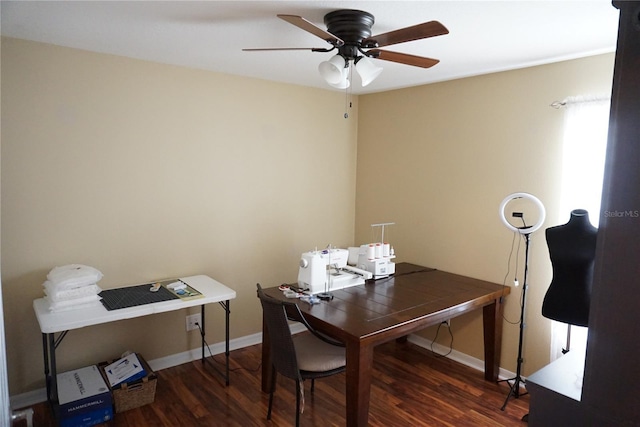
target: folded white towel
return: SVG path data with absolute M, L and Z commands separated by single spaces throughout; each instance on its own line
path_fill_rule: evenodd
M 99 294 L 102 290 L 99 286 L 95 284 L 64 290 L 58 290 L 52 281 L 47 281 L 43 284 L 45 293 L 50 301 L 54 301 L 54 302 L 85 297 Z
M 55 306 L 49 305 L 49 312 L 63 312 L 88 308 L 99 307 L 103 304 L 99 301 L 93 301 L 88 303 L 65 306 Z
M 92 295 L 90 296 L 62 301 L 52 301 L 51 299 L 47 298 L 49 302 L 49 311 L 60 311 L 68 309 L 85 308 L 83 307 L 88 306 L 97 305 L 102 298 L 98 295 Z
M 65 266 L 55 267 L 48 273 L 47 278 L 52 283 L 56 290 L 66 290 L 89 285 L 96 284 L 104 275 L 98 270 L 92 267 L 80 264 L 70 264 Z

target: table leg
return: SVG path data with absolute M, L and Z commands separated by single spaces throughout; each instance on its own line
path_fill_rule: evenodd
M 46 386 L 47 400 L 50 401 L 51 399 L 51 386 L 50 375 L 48 343 L 48 337 L 46 333 L 42 333 L 42 337 L 44 368 L 45 380 Z
M 230 315 L 229 299 L 225 301 L 220 301 L 219 304 L 225 311 L 225 368 L 223 372 L 218 369 L 217 365 L 210 361 L 216 371 L 225 378 L 225 383 L 228 387 L 230 383 L 230 331 L 229 327 Z M 205 347 L 206 343 L 205 338 L 205 305 L 201 305 L 201 315 L 202 325 L 200 325 L 200 330 L 202 341 L 202 363 L 204 364 L 208 359 L 205 358 Z
M 371 379 L 373 364 L 373 347 L 368 345 L 364 345 L 360 342 L 348 342 L 346 345 L 346 410 L 347 426 L 364 426 L 368 425 L 369 402 L 370 397 Z
M 51 401 L 57 404 L 58 402 L 57 372 L 55 351 L 56 351 L 55 337 L 53 333 L 49 333 L 48 336 L 48 342 L 50 362 L 50 374 L 51 382 L 50 389 L 51 393 L 49 397 Z
M 268 393 L 270 392 L 271 385 L 272 369 L 272 364 L 270 350 L 270 340 L 266 324 L 263 317 L 262 344 L 262 379 L 261 387 L 263 392 Z
M 203 365 L 205 362 L 205 323 L 206 325 L 205 316 L 205 308 L 204 304 L 202 305 L 201 306 L 201 324 L 199 330 L 200 328 L 201 342 L 201 361 Z
M 485 370 L 485 379 L 489 381 L 497 381 L 498 377 L 501 351 L 503 319 L 503 305 L 502 298 L 498 298 L 493 303 L 483 307 L 484 346 Z
M 230 301 L 226 299 L 225 306 L 225 345 L 226 367 L 226 385 L 228 386 L 230 383 L 229 373 L 230 371 L 229 363 L 230 349 L 230 331 L 229 327 L 230 313 Z

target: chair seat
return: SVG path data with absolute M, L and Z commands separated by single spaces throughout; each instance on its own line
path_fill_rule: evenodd
M 293 338 L 298 365 L 299 369 L 303 371 L 318 372 L 329 371 L 346 366 L 345 348 L 332 345 L 321 340 L 309 333 L 296 334 Z

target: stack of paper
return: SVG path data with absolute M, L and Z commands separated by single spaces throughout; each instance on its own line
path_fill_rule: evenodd
M 111 387 L 113 387 L 123 382 L 128 383 L 144 377 L 148 374 L 140 362 L 136 354 L 132 353 L 105 367 L 105 372 Z

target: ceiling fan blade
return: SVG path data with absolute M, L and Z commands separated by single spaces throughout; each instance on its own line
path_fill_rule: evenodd
M 290 47 L 288 48 L 243 48 L 242 51 L 280 51 L 299 50 L 303 50 L 315 52 L 327 52 L 333 49 L 317 48 L 304 48 L 300 47 L 298 48 Z
M 437 21 L 430 21 L 424 23 L 369 37 L 362 42 L 363 47 L 381 47 L 416 40 L 442 35 L 449 34 L 448 30 L 444 25 Z
M 409 65 L 425 68 L 429 68 L 439 63 L 439 60 L 431 58 L 389 51 L 376 49 L 372 49 L 366 52 L 368 56 L 378 59 Z
M 337 47 L 344 45 L 344 41 L 332 34 L 318 27 L 306 19 L 299 16 L 295 15 L 278 14 L 277 17 L 286 21 L 316 36 Z

